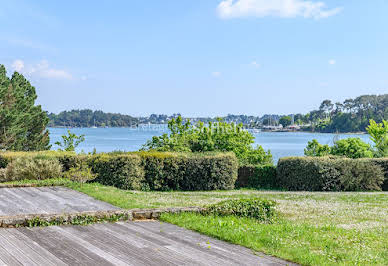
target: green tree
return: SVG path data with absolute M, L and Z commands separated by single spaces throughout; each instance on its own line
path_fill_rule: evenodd
M 59 150 L 68 151 L 75 151 L 75 148 L 81 143 L 85 140 L 85 135 L 79 135 L 79 136 L 73 133 L 68 130 L 68 135 L 62 135 L 62 142 L 57 141 L 55 144 L 61 147 Z
M 330 146 L 326 144 L 324 145 L 320 144 L 316 139 L 312 139 L 314 140 L 309 141 L 307 146 L 304 150 L 304 154 L 307 156 L 315 156 L 319 157 L 320 156 L 326 156 L 330 154 Z
M 0 150 L 13 150 L 20 151 L 43 150 L 50 149 L 49 140 L 49 133 L 46 127 L 49 121 L 47 113 L 42 110 L 40 105 L 35 105 L 35 101 L 37 97 L 35 89 L 24 76 L 16 72 L 14 72 L 11 78 L 7 78 L 5 66 L 0 65 Z
M 331 152 L 329 152 L 333 155 L 344 156 L 350 158 L 372 158 L 373 156 L 373 150 L 371 146 L 363 141 L 359 138 L 345 138 L 347 139 L 342 139 L 335 142 L 333 147 L 331 148 Z
M 265 152 L 261 146 L 253 147 L 254 140 L 254 136 L 243 128 L 243 124 L 237 124 L 224 122 L 220 119 L 215 122 L 210 122 L 206 125 L 200 121 L 194 126 L 189 120 L 184 121 L 179 115 L 176 119 L 172 119 L 167 123 L 171 134 L 164 134 L 161 136 L 155 136 L 143 146 L 143 150 L 173 151 L 194 152 L 202 152 L 219 151 L 224 152 L 231 151 L 235 153 L 241 164 L 265 164 L 272 163 L 272 156 L 270 152 Z
M 376 157 L 383 157 L 388 156 L 388 121 L 384 120 L 380 123 L 376 123 L 375 121 L 371 119 L 370 122 L 369 126 L 367 127 L 367 131 L 370 136 L 370 139 L 374 142 L 375 150 L 376 148 L 375 153 Z
M 340 156 L 344 156 L 348 158 L 369 158 L 373 157 L 373 151 L 372 147 L 368 144 L 364 142 L 359 138 L 348 138 L 336 141 L 332 147 L 328 145 L 323 145 L 319 143 L 316 139 L 309 141 L 304 153 L 307 156 L 324 156 L 331 155 Z
M 291 120 L 293 119 L 289 116 L 284 116 L 280 118 L 279 122 L 283 127 L 287 127 L 287 126 L 291 125 Z

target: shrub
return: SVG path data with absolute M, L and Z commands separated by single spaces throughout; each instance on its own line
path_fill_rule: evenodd
M 252 218 L 256 219 L 260 221 L 269 222 L 271 221 L 275 214 L 275 207 L 276 203 L 274 201 L 259 199 L 240 199 L 238 200 L 228 200 L 215 204 L 206 207 L 203 213 L 208 214 L 221 216 L 232 215 L 242 217 Z
M 191 190 L 189 191 L 200 190 L 233 189 L 237 174 L 238 161 L 233 153 L 212 154 L 188 153 L 187 154 L 177 153 L 147 152 L 137 153 L 142 157 L 145 173 L 145 179 L 147 184 L 151 190 Z
M 141 165 L 141 159 L 139 156 L 131 154 L 114 155 L 104 154 L 93 156 L 89 162 L 92 168 L 93 172 L 98 174 L 96 181 L 104 185 L 113 186 L 123 189 L 136 190 L 142 189 L 144 181 L 144 171 Z
M 29 179 L 30 180 L 41 180 L 53 178 L 57 178 L 62 177 L 62 167 L 58 160 L 52 158 L 28 157 L 22 157 L 14 160 L 7 165 L 6 172 L 6 180 L 9 181 Z
M 363 160 L 369 161 L 381 167 L 384 173 L 384 181 L 382 185 L 382 190 L 384 191 L 388 191 L 388 158 L 375 158 L 371 159 L 365 159 Z
M 287 158 L 281 158 L 278 163 L 277 172 L 277 179 L 281 187 L 290 190 L 323 191 L 367 191 L 380 190 L 384 179 L 384 174 L 382 168 L 372 161 L 364 159 L 353 159 L 337 157 L 289 157 Z
M 0 168 L 0 182 L 5 182 L 7 181 L 6 174 L 6 168 Z
M 4 168 L 12 161 L 18 158 L 24 158 L 26 157 L 31 158 L 38 157 L 51 158 L 58 159 L 62 166 L 64 171 L 66 171 L 80 163 L 86 161 L 91 156 L 78 154 L 74 152 L 69 152 L 47 151 L 41 151 L 39 152 L 0 152 L 0 168 Z
M 210 122 L 206 125 L 200 121 L 195 125 L 180 116 L 172 119 L 167 123 L 171 134 L 164 134 L 160 136 L 155 136 L 143 146 L 143 150 L 150 150 L 174 152 L 193 152 L 197 153 L 208 152 L 233 152 L 236 156 L 241 164 L 267 164 L 272 163 L 272 156 L 270 151 L 265 151 L 261 146 L 253 147 L 254 137 L 251 133 L 244 129 L 242 124 L 227 123 L 220 120 L 216 122 Z
M 370 135 L 370 139 L 374 142 L 375 152 L 375 156 L 378 157 L 384 157 L 388 156 L 388 121 L 382 119 L 382 123 L 376 123 L 372 118 L 369 125 L 366 129 L 369 135 Z
M 330 149 L 329 145 L 325 144 L 325 145 L 320 144 L 316 139 L 312 139 L 314 140 L 309 141 L 307 146 L 304 150 L 304 154 L 307 156 L 326 156 L 330 154 Z
M 233 153 L 183 153 L 161 152 L 136 152 L 128 153 L 120 152 L 92 155 L 79 155 L 69 152 L 51 152 L 31 152 L 27 153 L 17 152 L 18 153 L 10 152 L 0 153 L 0 163 L 5 166 L 20 158 L 30 158 L 39 157 L 51 158 L 60 162 L 62 168 L 65 172 L 71 170 L 69 174 L 75 174 L 79 165 L 88 166 L 92 169 L 92 172 L 98 175 L 95 180 L 103 184 L 117 187 L 122 189 L 141 190 L 202 190 L 233 189 L 237 174 L 238 161 Z
M 307 156 L 312 156 L 319 157 L 331 155 L 339 156 L 343 156 L 349 158 L 372 158 L 374 152 L 371 146 L 363 141 L 359 138 L 347 138 L 336 141 L 332 147 L 328 145 L 323 145 L 319 143 L 316 139 L 309 141 L 307 146 L 304 150 L 304 154 Z
M 81 183 L 84 183 L 88 181 L 93 180 L 97 177 L 97 175 L 93 173 L 91 168 L 86 165 L 85 163 L 81 163 L 76 166 L 71 168 L 67 171 L 64 173 L 64 177 L 69 179 L 69 180 Z
M 331 148 L 331 152 L 329 152 L 333 155 L 344 156 L 350 158 L 372 158 L 373 156 L 373 150 L 371 146 L 363 141 L 359 138 L 345 138 L 347 139 L 342 139 L 335 142 L 333 147 Z
M 238 177 L 236 181 L 236 188 L 254 188 L 258 189 L 262 188 L 269 189 L 274 189 L 278 188 L 276 179 L 277 175 L 276 166 L 270 165 L 258 165 L 254 166 L 243 166 L 239 167 L 238 172 Z

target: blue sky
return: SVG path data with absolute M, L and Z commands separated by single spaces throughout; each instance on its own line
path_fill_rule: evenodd
M 159 113 L 171 114 L 179 112 L 187 116 L 210 116 L 234 114 L 262 115 L 266 113 L 284 114 L 310 111 L 315 108 L 326 98 L 338 101 L 364 94 L 388 94 L 388 1 L 342 0 L 223 0 L 83 1 L 0 1 L 0 63 L 6 65 L 10 75 L 15 69 L 26 75 L 37 89 L 39 102 L 46 111 L 55 112 L 76 108 L 89 108 L 112 112 L 119 112 L 138 116 Z

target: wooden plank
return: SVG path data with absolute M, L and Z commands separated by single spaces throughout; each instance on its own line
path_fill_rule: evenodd
M 2 265 L 9 265 L 16 266 L 23 265 L 14 257 L 1 245 L 0 246 L 0 256 Z
M 188 264 L 192 265 L 194 264 L 198 264 L 198 261 L 182 255 L 154 242 L 154 241 L 151 242 L 143 238 L 137 234 L 131 232 L 126 228 L 118 225 L 114 223 L 115 224 L 96 224 L 91 226 L 96 230 L 102 230 L 106 233 L 110 235 L 111 237 L 115 237 L 120 239 L 124 241 L 130 245 L 140 248 L 151 250 L 153 253 L 157 253 L 156 255 L 160 256 L 164 259 L 169 261 L 172 263 L 179 265 L 183 265 Z
M 44 255 L 44 253 L 40 252 L 35 248 L 32 248 L 31 245 L 33 242 L 29 239 L 25 237 L 22 240 L 19 238 L 13 233 L 14 231 L 8 229 L 4 229 L 1 233 L 1 236 L 18 249 L 22 252 L 24 256 L 25 256 L 35 263 L 37 265 L 52 265 L 53 260 L 49 257 Z M 54 261 L 57 262 L 61 262 L 58 260 Z
M 73 234 L 70 229 L 77 226 L 60 227 L 54 226 L 56 227 L 49 227 L 50 231 L 58 233 L 67 238 L 81 245 L 86 249 L 96 256 L 102 257 L 106 260 L 115 265 L 133 265 L 128 262 L 128 263 L 122 260 L 117 258 L 110 253 L 111 248 L 103 245 L 99 242 L 92 241 L 96 235 L 90 234 L 87 236 L 87 240 L 81 238 L 79 233 Z
M 19 228 L 18 230 L 47 250 L 59 259 L 65 263 L 69 265 L 102 265 L 113 265 L 112 263 L 105 259 L 91 252 L 79 243 L 59 233 L 48 230 L 49 226 L 45 228 Z
M 151 231 L 144 230 L 144 229 L 135 225 L 132 221 L 131 223 L 119 223 L 120 225 L 130 229 L 136 232 L 143 237 L 147 238 L 149 241 L 153 241 L 156 239 L 167 243 L 165 247 L 181 255 L 197 261 L 205 265 L 215 264 L 224 265 L 234 265 L 227 257 L 221 257 L 214 253 L 214 251 L 198 246 L 197 243 L 181 243 L 175 239 L 169 237 L 161 234 L 157 234 Z M 153 223 L 151 222 L 144 222 L 144 224 Z
M 23 265 L 38 265 L 31 258 L 27 257 L 24 251 L 19 247 L 11 242 L 5 237 L 4 236 L 5 231 L 6 233 L 6 229 L 2 229 L 1 231 L 0 229 L 0 246 L 6 250 L 9 254 Z
M 27 246 L 35 252 L 39 254 L 45 258 L 49 263 L 50 265 L 63 266 L 67 265 L 61 260 L 45 249 L 37 243 L 31 239 L 29 238 L 17 229 L 5 229 L 7 230 L 16 238 L 18 239 L 19 243 L 22 243 Z
M 124 261 L 131 261 L 135 265 L 145 264 L 146 265 L 179 265 L 166 260 L 155 254 L 155 250 L 151 250 L 147 248 L 138 248 L 135 246 L 133 246 L 126 242 L 106 233 L 107 232 L 102 231 L 98 231 L 94 229 L 89 226 L 84 227 L 82 226 L 76 226 L 72 227 L 67 227 L 63 229 L 67 231 L 73 236 L 76 235 L 83 239 L 87 239 L 88 242 L 101 249 L 104 250 L 113 256 L 120 259 Z M 108 224 L 104 224 L 105 226 Z

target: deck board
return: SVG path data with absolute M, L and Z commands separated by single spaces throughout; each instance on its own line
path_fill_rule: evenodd
M 7 228 L 0 228 L 0 265 L 90 265 L 95 266 L 104 265 L 286 265 L 288 262 L 262 254 L 257 255 L 249 249 L 214 239 L 210 237 L 169 224 L 150 220 L 151 221 L 123 222 L 94 224 L 86 226 L 63 226 Z M 5 218 L 20 215 L 58 214 L 88 211 L 107 211 L 120 209 L 107 203 L 96 200 L 82 193 L 63 187 L 31 187 L 29 188 L 0 188 L 0 216 Z
M 41 187 L 37 188 L 31 187 L 26 188 L 0 188 L 0 216 L 7 216 L 29 214 L 57 214 L 88 211 L 99 211 L 118 210 L 120 209 L 105 202 L 96 200 L 82 193 L 63 187 Z
M 0 263 L 10 265 L 91 265 L 95 266 L 102 265 L 285 265 L 290 263 L 264 255 L 257 256 L 249 249 L 221 241 L 169 224 L 156 221 L 142 222 L 127 222 L 96 224 L 85 226 L 55 226 L 45 227 L 0 229 Z

